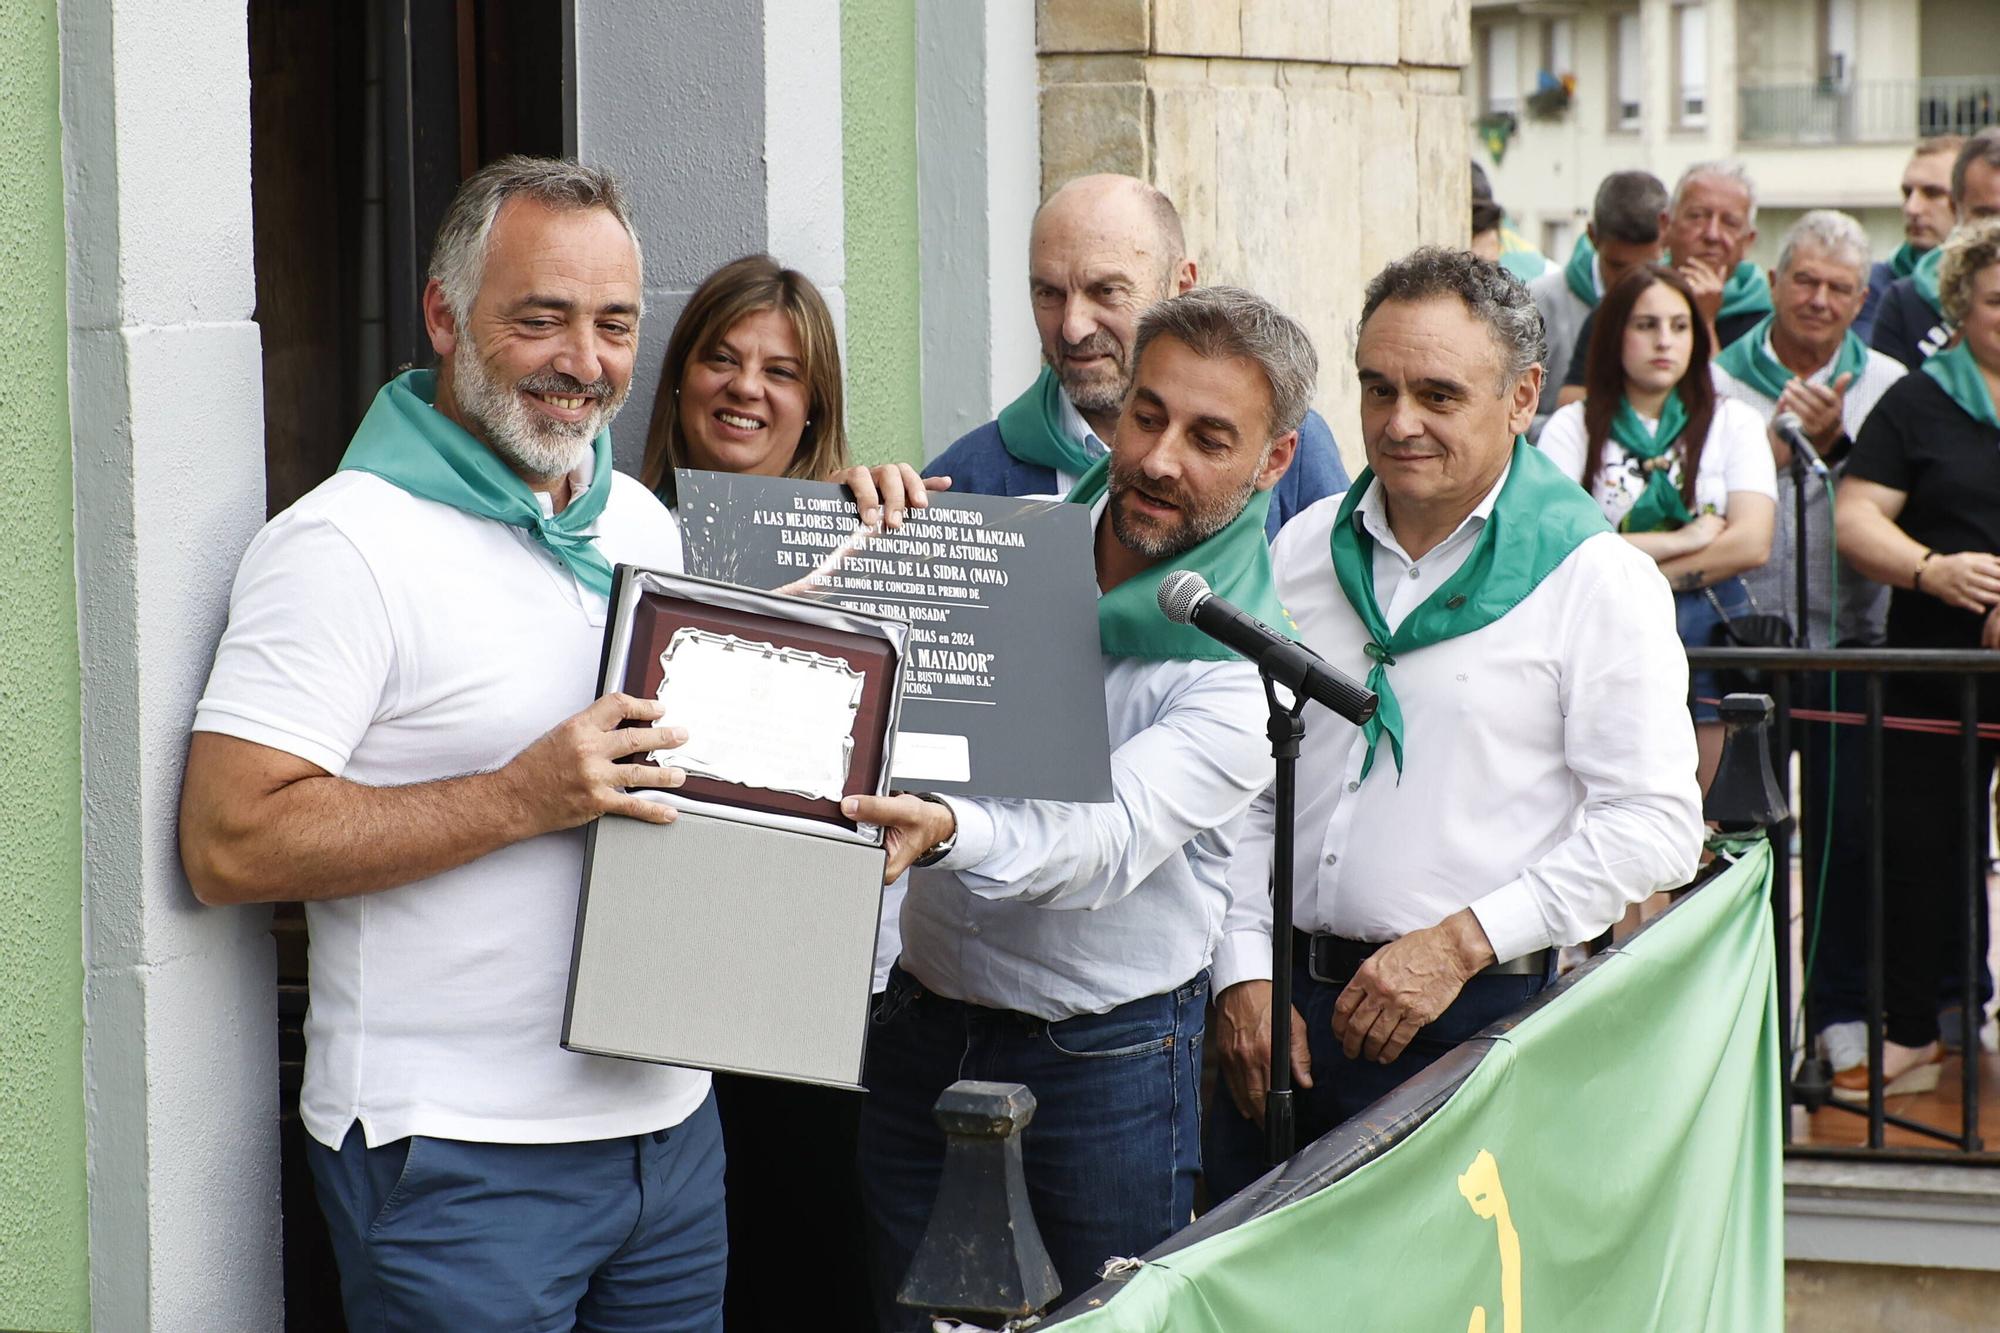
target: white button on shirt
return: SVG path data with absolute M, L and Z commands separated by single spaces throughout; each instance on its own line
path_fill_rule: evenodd
M 1404 766 L 1400 776 L 1385 734 L 1365 782 L 1360 731 L 1319 708 L 1311 709 L 1299 769 L 1295 864 L 1295 923 L 1301 928 L 1374 943 L 1394 940 L 1470 906 L 1500 960 L 1595 937 L 1646 894 L 1684 883 L 1694 874 L 1703 834 L 1693 732 L 1685 701 L 1689 679 L 1670 592 L 1653 561 L 1612 533 L 1590 537 L 1513 610 L 1478 631 L 1398 654 L 1388 673 L 1405 717 Z M 1287 525 L 1272 548 L 1279 590 L 1307 645 L 1358 680 L 1366 677 L 1369 636 L 1339 587 L 1331 562 L 1330 535 L 1343 496 L 1318 501 Z M 1270 976 L 1272 808 L 1268 793 L 1252 805 L 1230 871 L 1231 905 L 1215 963 L 1214 988 Z M 1407 555 L 1388 527 L 1379 485 L 1365 496 L 1355 515 L 1373 538 L 1375 591 L 1391 631 L 1465 564 L 1506 476 L 1453 534 L 1417 562 Z

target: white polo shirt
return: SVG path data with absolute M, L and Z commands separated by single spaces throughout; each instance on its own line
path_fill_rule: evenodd
M 607 607 L 524 531 L 413 496 L 371 474 L 339 472 L 264 527 L 246 551 L 233 588 L 230 619 L 193 726 L 283 750 L 355 783 L 394 786 L 495 769 L 594 698 Z M 559 1046 L 585 838 L 581 829 L 530 838 L 455 869 L 388 891 L 307 905 L 311 966 L 302 1121 L 318 1141 L 335 1148 L 358 1119 L 370 1147 L 414 1134 L 470 1141 L 518 1143 L 578 1141 L 650 1132 L 677 1124 L 703 1102 L 708 1074 L 566 1052 Z M 680 570 L 681 545 L 674 517 L 637 481 L 619 474 L 594 532 L 607 559 Z

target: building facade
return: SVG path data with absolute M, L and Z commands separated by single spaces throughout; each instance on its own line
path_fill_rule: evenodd
M 1523 235 L 1560 263 L 1581 234 L 1598 181 L 1617 169 L 1647 169 L 1670 185 L 1693 162 L 1730 156 L 1744 162 L 1760 190 L 1760 237 L 1751 258 L 1769 265 L 1781 232 L 1804 210 L 1830 206 L 1860 218 L 1879 259 L 1902 243 L 1898 183 L 1911 146 L 1922 135 L 1969 132 L 2000 121 L 2000 23 L 1985 0 L 1474 0 L 1467 91 L 1477 123 L 1470 151 L 1491 175 L 1496 194 Z
M 240 552 L 267 516 L 325 476 L 379 378 L 422 351 L 412 314 L 431 227 L 457 179 L 503 150 L 568 151 L 619 171 L 633 190 L 647 253 L 648 315 L 635 394 L 617 433 L 620 464 L 635 464 L 657 356 L 686 293 L 718 263 L 763 248 L 814 276 L 833 304 L 847 354 L 849 432 L 864 460 L 921 460 L 1020 392 L 1039 360 L 1024 278 L 1028 223 L 1045 188 L 1080 170 L 1134 170 L 1179 199 L 1207 280 L 1247 282 L 1300 315 L 1321 343 L 1323 407 L 1355 462 L 1348 337 L 1366 272 L 1416 240 L 1463 241 L 1462 100 L 1465 0 L 917 0 L 573 1 L 544 7 L 485 0 L 256 0 L 235 8 L 180 0 L 0 0 L 0 237 L 16 320 L 0 355 L 0 440 L 16 464 L 0 505 L 12 536 L 0 580 L 0 1107 L 0 1328 L 272 1330 L 315 1313 L 285 1301 L 288 1174 L 281 1139 L 300 933 L 271 910 L 198 907 L 177 864 L 175 822 L 181 762 Z

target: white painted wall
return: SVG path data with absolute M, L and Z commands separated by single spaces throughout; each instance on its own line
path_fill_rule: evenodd
M 1641 0 L 1648 78 L 1642 128 L 1634 134 L 1610 128 L 1611 14 L 1634 7 L 1597 2 L 1574 14 L 1577 99 L 1567 116 L 1553 123 L 1524 118 L 1502 164 L 1495 167 L 1475 136 L 1468 148 L 1493 179 L 1496 193 L 1526 237 L 1539 239 L 1545 220 L 1573 221 L 1579 236 L 1599 181 L 1614 170 L 1650 170 L 1670 187 L 1687 166 L 1711 158 L 1738 157 L 1758 183 L 1761 233 L 1750 257 L 1767 265 L 1774 260 L 1778 235 L 1800 212 L 1817 207 L 1843 208 L 1862 218 L 1879 258 L 1900 242 L 1897 187 L 1911 144 L 1738 143 L 1738 87 L 1809 81 L 1817 58 L 1816 0 L 1706 0 L 1709 87 L 1706 126 L 1688 130 L 1672 124 L 1671 6 L 1668 0 Z M 1916 0 L 1863 0 L 1858 11 L 1858 79 L 1914 79 L 1917 45 Z M 1521 22 L 1523 64 L 1539 60 L 1537 17 L 1502 3 L 1478 6 L 1476 22 Z
M 987 0 L 985 64 L 989 326 L 992 334 L 989 416 L 1019 395 L 1039 372 L 1042 359 L 1027 289 L 1027 258 L 1031 225 L 1040 202 L 1039 72 L 1034 16 L 1029 5 Z
M 250 201 L 247 33 L 243 9 L 184 0 L 110 0 L 61 7 L 61 37 L 79 589 L 85 801 L 86 1092 L 93 1325 L 101 1329 L 272 1330 L 280 1325 L 275 981 L 268 909 L 202 909 L 180 875 L 175 812 L 189 723 L 224 621 L 231 575 L 264 510 L 260 351 L 256 325 Z
M 780 263 L 807 274 L 824 295 L 845 352 L 844 177 L 840 6 L 817 0 L 764 0 L 765 138 L 767 248 Z
M 1026 290 L 1027 234 L 1040 198 L 1039 92 L 1033 7 L 1015 0 L 918 0 L 918 124 L 922 378 L 925 455 L 932 457 L 965 432 L 990 419 L 1033 380 L 1041 362 Z

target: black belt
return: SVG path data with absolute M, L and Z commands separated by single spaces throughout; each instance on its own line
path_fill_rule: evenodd
M 1295 932 L 1295 950 L 1306 962 L 1309 975 L 1315 980 L 1331 984 L 1343 984 L 1353 978 L 1363 962 L 1384 946 L 1380 943 L 1356 941 L 1330 934 L 1312 934 L 1301 930 Z M 1478 976 L 1546 976 L 1551 951 L 1543 948 L 1513 959 L 1495 963 L 1481 970 Z

